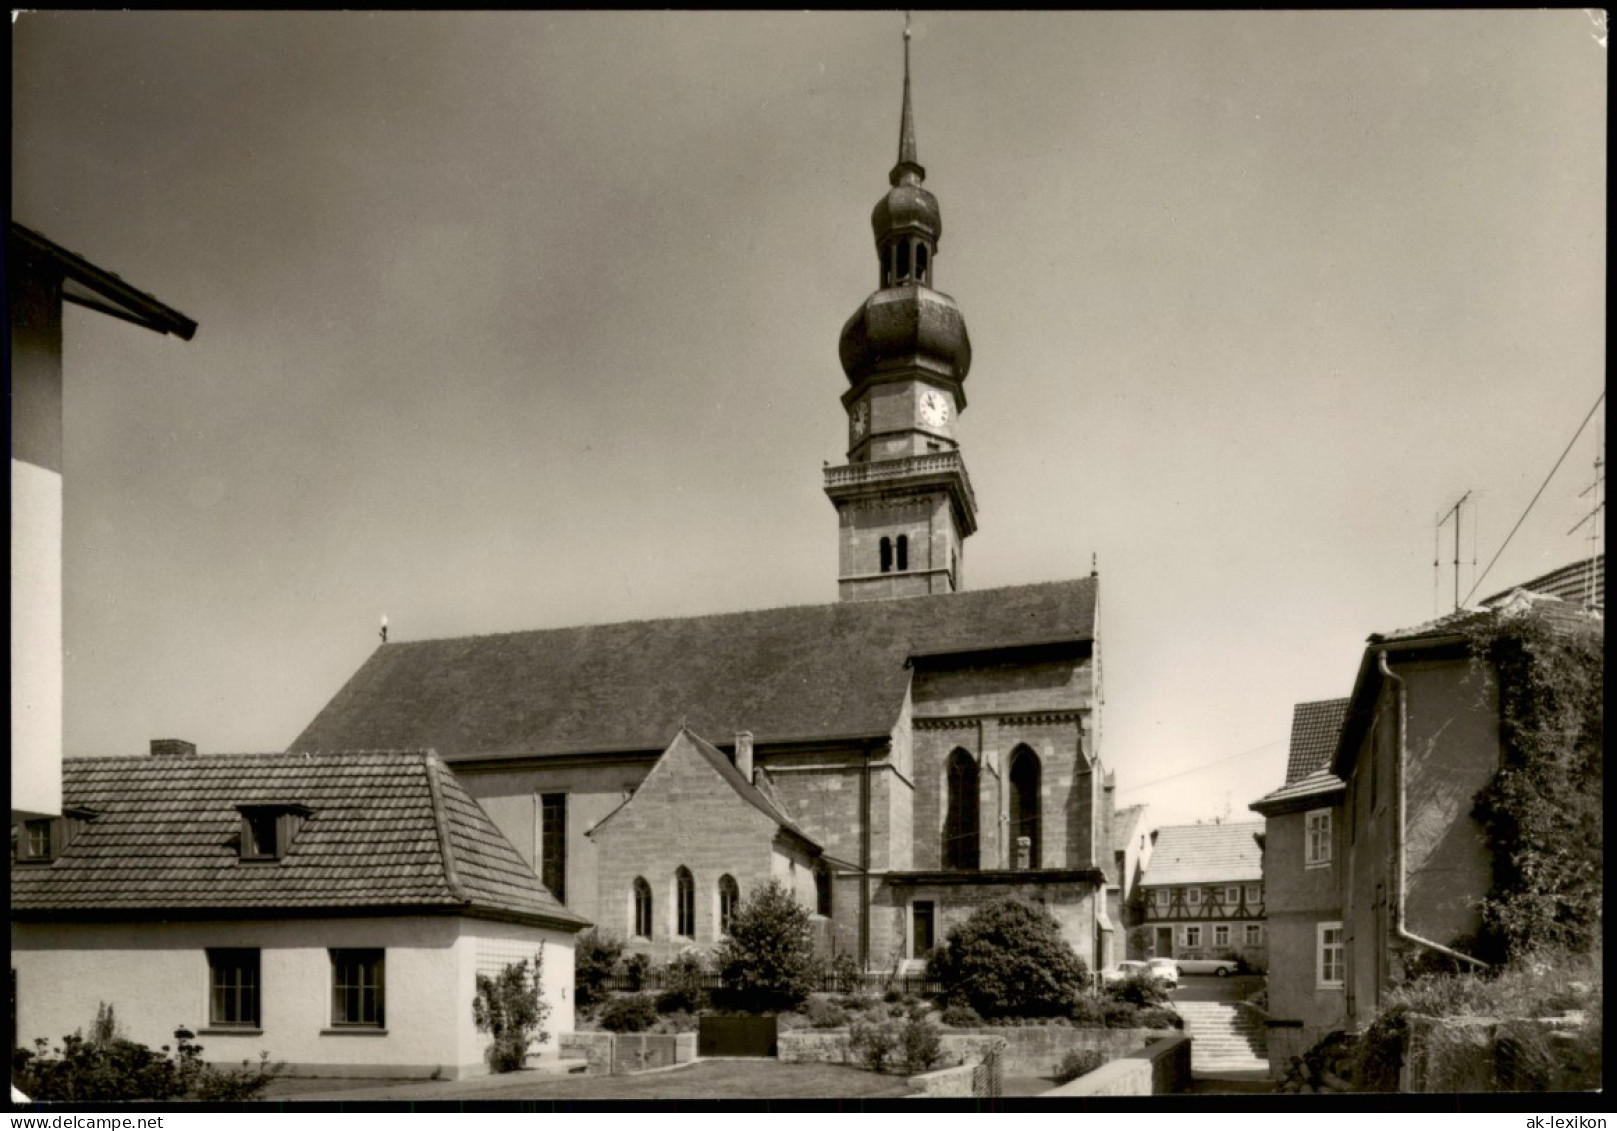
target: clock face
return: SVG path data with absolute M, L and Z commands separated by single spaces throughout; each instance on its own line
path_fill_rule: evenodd
M 919 415 L 922 422 L 933 427 L 940 427 L 947 421 L 949 414 L 949 404 L 943 394 L 934 390 L 929 390 L 922 395 L 919 404 Z
M 869 406 L 867 402 L 861 401 L 855 405 L 850 418 L 851 430 L 854 440 L 861 439 L 867 433 L 869 418 Z

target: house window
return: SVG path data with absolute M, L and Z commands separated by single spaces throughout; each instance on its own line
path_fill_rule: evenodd
M 207 954 L 210 973 L 210 1004 L 209 1025 L 220 1028 L 236 1027 L 257 1029 L 259 1025 L 260 950 L 255 949 L 208 949 Z
M 242 805 L 237 807 L 241 817 L 240 840 L 240 855 L 242 860 L 255 861 L 274 861 L 284 857 L 296 832 L 312 811 L 301 805 Z
M 832 877 L 830 869 L 824 862 L 817 864 L 814 870 L 814 874 L 816 893 L 816 913 L 822 916 L 830 917 L 833 911 L 832 902 Z
M 1249 906 L 1257 906 L 1261 904 L 1261 890 L 1260 885 L 1250 884 L 1246 886 L 1246 899 Z
M 726 874 L 721 876 L 718 883 L 719 921 L 719 932 L 728 935 L 733 917 L 740 901 L 739 887 L 732 876 Z
M 1200 926 L 1186 926 L 1184 929 L 1184 946 L 1191 948 L 1196 948 L 1201 946 L 1201 939 L 1202 935 Z
M 19 859 L 42 862 L 47 862 L 54 858 L 54 820 L 48 818 L 23 821 L 22 834 L 18 839 Z
M 1342 924 L 1338 922 L 1320 922 L 1317 927 L 1317 984 L 1319 988 L 1341 988 L 1344 983 L 1344 952 Z
M 648 939 L 652 937 L 652 919 L 653 907 L 652 894 L 649 883 L 642 877 L 637 877 L 633 884 L 633 934 Z
M 911 958 L 924 958 L 934 947 L 934 903 L 930 901 L 915 901 L 912 905 L 912 920 L 913 934 Z
M 908 542 L 907 535 L 900 534 L 896 539 L 896 571 L 901 572 L 908 570 Z
M 1245 945 L 1250 946 L 1255 946 L 1260 945 L 1262 940 L 1261 936 L 1262 928 L 1260 924 L 1247 924 L 1245 927 Z
M 1010 809 L 1009 817 L 1015 852 L 1014 868 L 1036 869 L 1041 867 L 1041 849 L 1040 790 L 1041 768 L 1037 755 L 1026 746 L 1018 746 L 1011 755 L 1009 778 L 1011 786 Z M 1024 837 L 1027 842 L 1025 864 L 1022 857 Z
M 548 793 L 541 795 L 541 879 L 545 886 L 557 900 L 566 903 L 566 793 Z
M 1240 888 L 1237 886 L 1227 887 L 1224 891 L 1224 900 L 1227 906 L 1234 908 L 1240 903 Z
M 1202 892 L 1200 888 L 1189 888 L 1186 894 L 1186 901 L 1188 905 L 1195 906 L 1200 905 Z
M 691 873 L 681 865 L 676 871 L 675 877 L 676 899 L 676 935 L 687 938 L 694 938 L 695 915 L 694 910 L 694 883 Z
M 946 815 L 943 836 L 943 865 L 946 870 L 977 870 L 979 865 L 978 816 L 979 777 L 977 763 L 967 751 L 956 748 L 949 757 L 946 770 Z
M 892 571 L 892 543 L 890 538 L 884 536 L 879 540 L 880 572 L 885 574 Z
M 1328 808 L 1307 812 L 1305 819 L 1305 867 L 1311 868 L 1327 866 L 1331 859 L 1331 812 Z
M 1215 925 L 1213 935 L 1214 945 L 1218 947 L 1227 947 L 1230 943 L 1230 930 L 1228 925 Z
M 361 1027 L 382 1028 L 385 1023 L 385 952 L 381 949 L 332 949 L 330 953 L 332 970 L 332 1026 L 337 1027 Z

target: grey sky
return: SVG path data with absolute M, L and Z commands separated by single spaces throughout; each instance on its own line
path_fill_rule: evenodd
M 170 735 L 215 751 L 282 749 L 373 649 L 382 611 L 400 640 L 835 600 L 835 524 L 819 469 L 844 453 L 837 332 L 877 280 L 868 220 L 896 151 L 902 18 L 894 13 L 38 13 L 14 23 L 15 216 L 199 320 L 188 345 L 70 308 L 66 330 L 66 733 L 69 754 L 125 754 Z M 1106 686 L 1103 750 L 1127 802 L 1149 801 L 1153 825 L 1231 814 L 1280 782 L 1292 703 L 1348 694 L 1364 636 L 1433 615 L 1433 519 L 1470 488 L 1463 554 L 1487 562 L 1604 386 L 1606 53 L 1588 16 L 1569 12 L 917 14 L 914 86 L 920 157 L 945 215 L 936 284 L 960 301 L 975 347 L 960 435 L 982 513 L 965 565 L 973 589 L 1080 575 L 1099 554 Z M 1482 590 L 1486 593 L 1572 560 L 1596 447 L 1593 424 Z

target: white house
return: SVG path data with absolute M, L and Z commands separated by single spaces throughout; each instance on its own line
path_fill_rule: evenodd
M 18 1043 L 51 1040 L 89 1025 L 102 1001 L 113 1006 L 127 1036 L 153 1047 L 172 1043 L 176 1027 L 193 1029 L 210 1062 L 256 1061 L 261 1049 L 299 1075 L 460 1076 L 483 1073 L 489 1036 L 476 1031 L 472 1017 L 475 977 L 543 951 L 543 989 L 551 1035 L 573 1028 L 573 936 L 588 923 L 559 904 L 435 754 L 419 752 L 197 756 L 189 743 L 157 741 L 151 757 L 66 760 L 63 817 L 18 823 L 13 847 L 11 947 Z

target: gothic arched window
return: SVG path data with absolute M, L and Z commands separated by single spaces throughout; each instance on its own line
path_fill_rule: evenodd
M 907 535 L 900 534 L 896 540 L 896 570 L 901 573 L 908 570 L 908 542 Z
M 726 874 L 721 876 L 718 882 L 719 930 L 721 934 L 728 935 L 731 922 L 740 901 L 740 894 L 738 884 L 732 876 Z
M 653 927 L 652 911 L 653 913 L 652 893 L 649 883 L 642 877 L 637 877 L 633 884 L 633 897 L 634 913 L 633 934 L 640 937 L 648 938 L 652 937 Z
M 683 865 L 676 870 L 675 878 L 676 892 L 676 935 L 687 938 L 695 938 L 694 883 L 691 873 Z
M 829 867 L 823 861 L 815 865 L 814 874 L 816 893 L 816 913 L 822 916 L 830 917 L 832 913 L 832 879 Z
M 1037 755 L 1025 746 L 1018 746 L 1011 755 L 1009 776 L 1010 784 L 1010 822 L 1013 867 L 1022 867 L 1020 838 L 1026 837 L 1029 841 L 1026 868 L 1041 868 L 1041 816 L 1040 807 L 1041 767 Z
M 892 566 L 892 544 L 890 538 L 884 536 L 879 541 L 880 572 L 885 573 L 891 572 Z
M 946 814 L 943 832 L 943 868 L 956 870 L 975 870 L 979 868 L 978 798 L 978 770 L 976 762 L 968 752 L 957 748 L 949 756 L 946 767 Z

